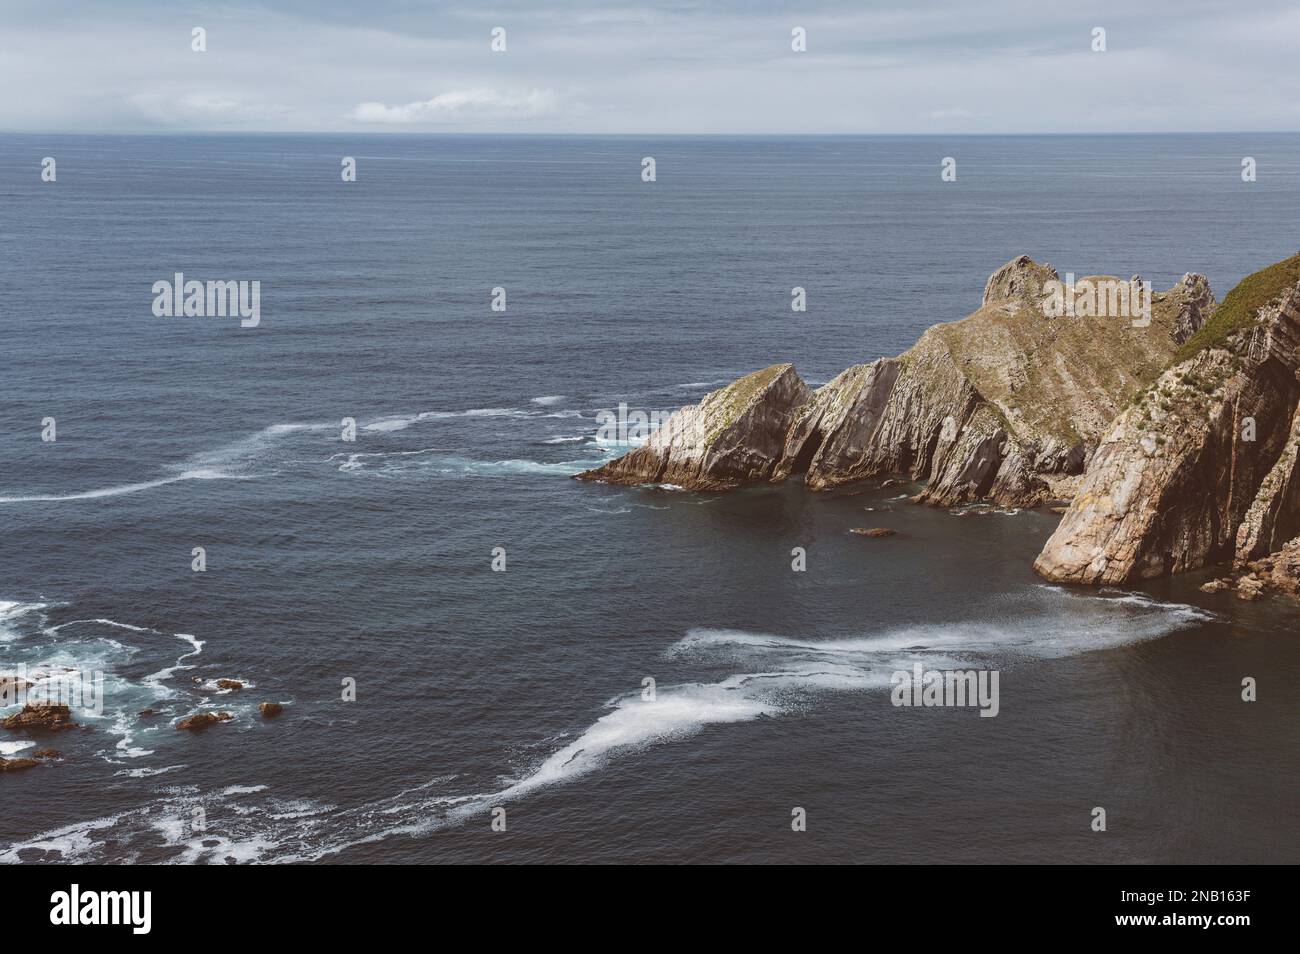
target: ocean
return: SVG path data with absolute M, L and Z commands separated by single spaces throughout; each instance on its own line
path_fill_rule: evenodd
M 102 711 L 75 716 L 90 728 L 46 738 L 0 730 L 0 757 L 55 745 L 61 760 L 1 776 L 0 860 L 122 863 L 779 862 L 1294 862 L 1300 855 L 1299 607 L 1199 593 L 1204 574 L 1102 592 L 1046 585 L 1029 567 L 1055 523 L 1050 512 L 919 508 L 877 481 L 814 496 L 796 482 L 720 495 L 583 484 L 568 477 L 628 449 L 595 437 L 601 410 L 670 411 L 745 373 L 785 360 L 816 385 L 850 365 L 905 351 L 926 327 L 973 312 L 991 271 L 1021 253 L 1074 273 L 1138 274 L 1163 290 L 1189 270 L 1206 274 L 1220 299 L 1244 275 L 1297 251 L 1300 135 L 1004 137 L 62 136 L 0 134 L 0 434 L 0 672 L 100 674 Z M 894 707 L 890 674 L 914 666 L 998 670 L 1000 709 Z M 260 282 L 260 320 L 154 315 L 154 283 L 186 279 Z M 199 734 L 174 730 L 175 720 L 204 709 L 235 716 Z M 859 525 L 897 529 L 887 540 L 849 535 Z M 792 287 L 806 288 L 808 311 L 791 312 Z M 1241 181 L 1244 156 L 1258 161 L 1258 181 Z M 942 158 L 956 158 L 957 181 L 940 180 Z M 1258 680 L 1258 701 L 1241 700 L 1244 678 Z M 279 719 L 258 716 L 263 701 L 283 703 Z M 43 158 L 56 159 L 56 181 L 41 181 Z M 342 158 L 356 159 L 356 181 L 342 181 Z M 645 156 L 655 157 L 656 182 L 640 178 Z

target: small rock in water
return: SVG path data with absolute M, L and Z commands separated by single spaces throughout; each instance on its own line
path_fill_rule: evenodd
M 237 691 L 244 689 L 244 685 L 241 681 L 225 678 L 216 680 L 216 685 L 218 689 Z
M 1249 575 L 1241 578 L 1237 583 L 1236 595 L 1239 599 L 1248 600 L 1254 600 L 1258 599 L 1263 595 L 1264 585 L 1262 581 L 1255 577 Z
M 31 756 L 36 759 L 50 759 L 59 758 L 60 754 L 58 750 L 47 747 L 35 750 Z
M 0 758 L 0 772 L 6 772 L 19 770 L 32 767 L 39 764 L 35 759 L 26 758 L 6 759 Z
M 76 728 L 76 723 L 72 720 L 69 706 L 50 703 L 27 703 L 20 712 L 8 717 L 0 723 L 4 728 L 16 730 L 21 729 L 29 729 L 53 731 Z
M 1201 585 L 1199 588 L 1202 592 L 1209 593 L 1218 593 L 1230 588 L 1231 584 L 1231 580 L 1221 579 L 1215 579 Z
M 234 717 L 230 712 L 204 712 L 182 719 L 176 724 L 176 728 L 193 731 L 202 730 L 220 722 L 232 721 Z
M 279 715 L 283 712 L 283 708 L 282 704 L 274 702 L 262 702 L 259 706 L 259 711 L 264 718 L 271 718 Z
M 897 534 L 897 530 L 876 527 L 878 528 L 852 528 L 849 532 L 855 534 L 875 538 L 880 538 L 893 536 Z

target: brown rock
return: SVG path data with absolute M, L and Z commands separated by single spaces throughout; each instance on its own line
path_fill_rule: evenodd
M 215 681 L 218 689 L 237 691 L 244 689 L 244 684 L 237 680 L 223 678 Z
M 1254 576 L 1249 575 L 1238 579 L 1236 587 L 1236 595 L 1239 599 L 1248 600 L 1257 600 L 1263 595 L 1264 587 L 1263 582 Z
M 0 773 L 20 770 L 32 767 L 40 764 L 37 760 L 29 758 L 20 758 L 8 759 L 0 758 Z
M 1069 508 L 1064 506 L 1053 506 L 1049 508 L 1050 513 L 1061 515 L 1067 513 Z
M 60 757 L 59 751 L 53 748 L 46 747 L 37 749 L 32 753 L 32 757 L 36 759 L 55 759 Z
M 3 720 L 0 724 L 6 729 L 17 730 L 21 729 L 41 731 L 54 731 L 75 728 L 77 724 L 72 720 L 69 706 L 50 703 L 28 703 L 21 711 Z
M 1214 579 L 1203 584 L 1199 587 L 1200 591 L 1211 594 L 1218 593 L 1231 588 L 1231 580 L 1225 579 Z
M 1248 577 L 1257 578 L 1264 588 L 1270 591 L 1300 598 L 1300 536 L 1287 543 L 1277 552 L 1248 564 Z
M 893 536 L 897 534 L 897 530 L 886 528 L 878 528 L 852 528 L 848 532 L 855 534 L 873 538 L 880 538 Z
M 203 712 L 180 720 L 176 725 L 177 730 L 201 731 L 217 723 L 231 721 L 234 717 L 230 712 Z
M 272 718 L 281 715 L 283 711 L 283 706 L 279 702 L 262 702 L 259 706 L 259 711 L 264 718 Z
M 155 713 L 152 708 L 146 708 L 141 710 L 138 714 L 139 717 L 144 718 L 152 717 Z

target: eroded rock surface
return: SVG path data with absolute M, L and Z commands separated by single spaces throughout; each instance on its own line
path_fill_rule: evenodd
M 1245 560 L 1269 550 L 1296 528 L 1295 448 L 1297 403 L 1300 398 L 1300 286 L 1292 286 L 1253 312 L 1253 321 L 1170 368 L 1113 423 L 1092 460 L 1077 496 L 1034 565 L 1048 580 L 1111 584 L 1193 569 L 1234 556 Z
M 852 367 L 815 392 L 796 418 L 775 473 L 778 477 L 804 472 L 808 486 L 820 490 L 878 475 L 902 473 L 927 484 L 916 500 L 946 507 L 986 499 L 1007 506 L 1032 506 L 1071 496 L 1087 461 L 1120 407 L 1166 367 L 1178 345 L 1201 324 L 1213 300 L 1203 276 L 1187 275 L 1169 291 L 1152 294 L 1150 325 L 1142 325 L 1130 316 L 1112 315 L 1108 306 L 1098 315 L 1048 317 L 1043 308 L 1045 283 L 1057 280 L 1057 272 L 1022 256 L 999 269 L 987 282 L 982 308 L 962 321 L 934 326 L 904 355 Z
M 1214 301 L 1204 277 L 1188 273 L 1173 289 L 1152 295 L 1149 320 L 1099 295 L 1096 308 L 1055 317 L 1044 305 L 1050 283 L 1060 283 L 1056 271 L 1022 256 L 999 268 L 987 281 L 980 310 L 960 321 L 932 326 L 905 354 L 853 366 L 811 394 L 790 365 L 774 365 L 707 396 L 700 404 L 681 409 L 641 447 L 578 478 L 626 484 L 670 484 L 696 490 L 721 490 L 802 474 L 809 489 L 822 490 L 877 476 L 905 476 L 924 485 L 915 500 L 944 507 L 986 500 L 1006 506 L 1033 506 L 1072 496 L 1101 438 L 1119 410 L 1167 367 L 1177 348 L 1200 328 Z M 1121 284 L 1118 279 L 1092 276 L 1077 280 L 1076 287 Z

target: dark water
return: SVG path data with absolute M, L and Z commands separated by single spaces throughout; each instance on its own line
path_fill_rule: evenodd
M 106 701 L 91 730 L 53 737 L 64 761 L 1 777 L 0 856 L 3 860 L 650 861 L 1295 861 L 1300 853 L 1300 731 L 1293 689 L 1300 677 L 1297 609 L 1199 594 L 1195 578 L 1100 594 L 1042 586 L 1028 566 L 1053 524 L 1046 513 L 946 512 L 911 507 L 899 487 L 811 496 L 796 484 L 718 496 L 580 485 L 566 476 L 623 449 L 592 440 L 600 408 L 671 409 L 742 373 L 785 359 L 818 384 L 850 364 L 905 350 L 926 326 L 971 312 L 992 269 L 1021 252 L 1077 273 L 1141 274 L 1163 289 L 1188 270 L 1205 272 L 1220 296 L 1244 274 L 1296 251 L 1300 136 L 712 139 L 184 137 L 32 137 L 0 137 L 0 334 L 4 342 L 0 422 L 0 668 L 105 672 Z M 919 661 L 927 667 L 999 670 L 1001 712 L 891 706 L 888 676 Z M 180 271 L 190 278 L 261 281 L 261 326 L 241 329 L 236 318 L 155 318 L 151 285 Z M 199 707 L 231 711 L 236 721 L 191 736 L 171 724 Z M 851 526 L 891 526 L 900 536 L 876 541 L 846 534 Z M 789 312 L 793 285 L 808 288 L 809 313 Z M 958 158 L 958 182 L 939 182 L 939 158 Z M 657 157 L 658 182 L 639 181 L 643 155 Z M 1240 182 L 1244 155 L 1259 160 L 1259 182 Z M 258 718 L 262 700 L 286 703 L 279 721 Z M 41 157 L 57 158 L 58 182 L 40 182 Z M 358 159 L 358 182 L 339 180 L 343 155 Z M 1259 679 L 1259 702 L 1240 701 L 1245 676 Z M 507 288 L 508 311 L 489 310 L 492 287 Z M 6 754 L 23 754 L 27 735 L 5 733 Z M 355 444 L 339 440 L 343 417 L 360 423 Z M 244 679 L 244 692 L 217 693 L 218 677 Z M 1108 831 L 1090 831 L 1093 807 L 1106 807 Z M 808 831 L 791 831 L 792 807 L 807 809 Z M 494 806 L 506 807 L 507 832 L 490 831 Z M 39 440 L 44 417 L 57 419 L 57 442 Z M 190 570 L 195 546 L 207 549 L 207 572 Z M 807 549 L 807 572 L 790 570 L 795 546 Z M 506 549 L 507 571 L 491 571 L 493 548 Z

